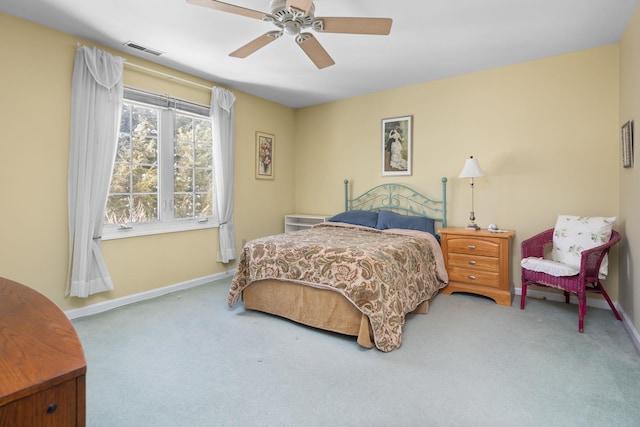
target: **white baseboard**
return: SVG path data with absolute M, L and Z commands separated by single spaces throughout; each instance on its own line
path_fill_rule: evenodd
M 231 270 L 225 272 L 207 276 L 152 290 L 101 302 L 84 307 L 65 311 L 65 313 L 69 319 L 73 319 L 96 314 L 134 303 L 154 298 L 171 293 L 202 285 L 217 280 L 223 279 L 233 275 L 236 270 Z
M 614 305 L 622 317 L 623 326 L 628 333 L 637 350 L 640 352 L 640 335 L 635 327 L 633 323 L 619 303 L 614 302 Z M 563 293 L 547 292 L 531 289 L 527 289 L 527 297 L 546 299 L 552 301 L 564 302 L 565 298 Z M 587 298 L 587 306 L 590 307 L 600 308 L 609 310 L 609 304 L 603 299 Z M 515 288 L 515 295 L 521 295 L 521 288 Z M 572 296 L 570 303 L 577 303 L 575 296 Z
M 65 311 L 65 313 L 69 319 L 74 319 L 100 313 L 134 303 L 158 297 L 164 295 L 198 286 L 232 276 L 235 272 L 235 269 L 225 272 L 203 277 L 172 285 L 136 294 L 101 302 L 84 307 Z M 621 315 L 623 324 L 636 348 L 640 351 L 640 335 L 630 319 L 620 305 L 616 301 L 614 304 Z M 564 295 L 560 293 L 546 292 L 537 290 L 529 289 L 527 293 L 528 297 L 544 299 L 555 301 L 564 302 Z M 604 300 L 587 298 L 587 306 L 605 309 L 609 309 L 608 303 Z M 521 288 L 514 289 L 516 295 L 521 295 Z M 575 297 L 571 299 L 575 302 Z
M 623 324 L 628 333 L 632 340 L 637 350 L 640 352 L 640 335 L 631 320 L 627 315 L 625 311 L 616 303 L 614 304 L 620 313 L 623 320 Z

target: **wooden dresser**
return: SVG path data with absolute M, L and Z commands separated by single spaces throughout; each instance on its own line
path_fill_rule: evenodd
M 510 287 L 510 260 L 509 255 L 510 241 L 515 233 L 511 231 L 493 233 L 486 230 L 475 231 L 471 229 L 461 228 L 445 228 L 440 231 L 442 249 L 449 278 L 449 284 L 440 291 L 445 294 L 450 294 L 456 292 L 466 292 L 485 296 L 491 298 L 498 304 L 511 306 L 512 301 L 512 295 Z
M 85 382 L 86 364 L 83 349 L 73 326 L 64 313 L 52 302 L 37 292 L 23 285 L 0 277 L 0 427 L 85 426 Z

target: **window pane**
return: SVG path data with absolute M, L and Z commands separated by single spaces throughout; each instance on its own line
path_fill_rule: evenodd
M 150 194 L 146 195 L 133 195 L 133 202 L 134 208 L 131 222 L 137 223 L 138 222 L 149 222 L 158 220 L 158 197 L 154 194 Z
M 137 136 L 133 138 L 132 145 L 133 154 L 131 162 L 148 165 L 157 165 L 157 150 L 158 146 L 157 142 L 157 138 L 141 136 Z
M 158 184 L 157 168 L 149 166 L 136 165 L 132 167 L 132 175 L 133 193 L 153 193 L 157 192 Z
M 127 133 L 123 133 L 121 132 L 119 136 L 118 145 L 116 156 L 116 163 L 125 162 L 131 162 L 131 148 L 130 135 Z
M 211 145 L 212 143 L 212 128 L 210 120 L 200 120 L 196 119 L 194 124 L 196 129 L 195 134 L 195 142 L 203 143 Z
M 114 167 L 110 189 L 109 193 L 130 193 L 130 166 L 127 162 L 126 164 L 118 164 L 114 165 Z
M 174 159 L 176 167 L 192 167 L 194 162 L 193 144 L 189 142 L 176 142 L 175 147 L 175 152 Z
M 204 169 L 195 169 L 195 186 L 194 191 L 196 192 L 205 193 L 211 190 L 212 183 L 212 179 L 213 171 Z
M 193 170 L 190 168 L 175 168 L 174 185 L 174 192 L 189 192 L 193 191 Z
M 158 219 L 158 172 L 157 168 L 158 158 L 158 138 L 159 110 L 125 102 L 122 111 L 117 153 L 113 171 L 105 222 L 109 224 L 129 223 L 153 221 Z
M 157 110 L 133 105 L 132 108 L 132 133 L 139 135 L 157 135 L 158 125 L 158 117 Z
M 213 155 L 213 149 L 212 145 L 200 144 L 196 144 L 195 149 L 195 156 L 194 163 L 196 167 L 211 167 L 212 163 Z
M 212 194 L 195 194 L 195 216 L 200 217 L 213 216 L 213 209 Z
M 131 129 L 130 123 L 131 119 L 131 106 L 127 104 L 124 104 L 122 110 L 120 125 L 120 132 L 126 133 L 130 133 Z
M 178 219 L 187 218 L 193 218 L 193 194 L 174 194 L 174 217 Z
M 127 195 L 116 195 L 108 197 L 107 205 L 105 215 L 105 224 L 120 224 L 129 222 L 131 212 L 130 205 L 130 197 Z
M 176 138 L 174 145 L 175 160 L 174 165 L 174 199 L 175 207 L 174 216 L 178 218 L 201 217 L 213 215 L 213 160 L 212 131 L 211 120 L 178 114 L 176 114 Z
M 183 141 L 193 141 L 193 119 L 189 116 L 178 114 L 176 116 L 176 139 Z

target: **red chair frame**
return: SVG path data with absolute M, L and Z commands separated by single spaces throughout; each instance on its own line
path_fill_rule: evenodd
M 584 317 L 586 313 L 586 293 L 591 292 L 603 295 L 617 319 L 623 320 L 613 304 L 606 291 L 600 282 L 598 275 L 603 258 L 609 252 L 610 248 L 621 240 L 620 234 L 613 230 L 609 241 L 603 245 L 585 250 L 581 253 L 581 262 L 579 274 L 572 276 L 555 276 L 522 268 L 522 280 L 521 309 L 524 311 L 528 285 L 544 286 L 564 290 L 565 302 L 569 303 L 571 293 L 577 295 L 579 308 L 579 333 L 584 332 Z M 543 258 L 545 246 L 553 243 L 553 237 L 554 229 L 549 229 L 521 242 L 521 258 L 536 257 Z

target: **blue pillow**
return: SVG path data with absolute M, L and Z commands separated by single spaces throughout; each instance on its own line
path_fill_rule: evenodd
M 378 219 L 376 228 L 383 230 L 383 229 L 396 228 L 402 229 L 417 230 L 431 233 L 431 234 L 435 235 L 435 231 L 434 220 L 430 218 L 419 216 L 413 216 L 405 215 L 389 211 L 382 210 L 378 214 Z
M 373 211 L 355 210 L 350 211 L 346 211 L 336 215 L 329 219 L 328 221 L 337 222 L 350 223 L 348 224 L 367 226 L 375 229 L 378 221 L 378 213 Z

